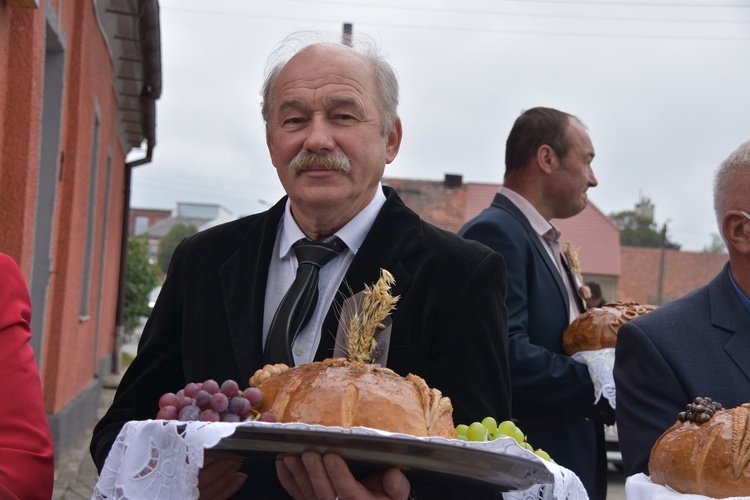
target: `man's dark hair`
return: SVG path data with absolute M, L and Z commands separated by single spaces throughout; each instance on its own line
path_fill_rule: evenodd
M 602 298 L 602 294 L 600 285 L 598 283 L 594 282 L 587 282 L 586 284 L 589 288 L 591 292 L 591 297 L 596 299 L 597 298 Z
M 505 162 L 506 166 L 505 175 L 519 171 L 535 156 L 539 148 L 543 145 L 549 145 L 561 160 L 565 157 L 569 148 L 569 143 L 567 135 L 567 128 L 570 120 L 574 119 L 580 123 L 578 118 L 570 114 L 551 108 L 535 107 L 525 111 L 516 119 L 506 142 Z

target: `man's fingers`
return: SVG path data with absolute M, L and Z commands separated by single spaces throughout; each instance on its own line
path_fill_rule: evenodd
M 225 481 L 217 481 L 212 485 L 211 492 L 207 492 L 206 496 L 202 491 L 199 500 L 227 500 L 243 486 L 248 477 L 246 473 L 237 472 Z
M 410 490 L 410 483 L 398 468 L 388 469 L 385 473 L 372 476 L 361 483 L 353 476 L 346 461 L 340 456 L 335 454 L 321 455 L 315 452 L 306 452 L 299 456 L 281 456 L 276 460 L 277 474 L 283 486 L 295 500 L 335 500 L 376 499 L 389 498 L 395 500 L 407 500 Z
M 389 498 L 396 499 L 404 499 L 408 498 L 411 488 L 411 486 L 408 480 L 401 470 L 397 468 L 391 468 L 385 472 L 382 483 L 384 491 Z
M 246 475 L 238 472 L 241 465 L 240 461 L 235 460 L 215 459 L 217 460 L 206 461 L 203 468 L 199 471 L 199 483 L 200 499 L 206 499 L 221 500 L 230 496 L 240 488 L 247 479 Z
M 309 479 L 316 498 L 321 500 L 334 499 L 336 496 L 336 491 L 332 483 L 325 465 L 323 456 L 316 452 L 306 452 L 301 455 L 302 462 L 306 470 L 306 475 Z
M 281 483 L 284 487 L 296 500 L 309 499 L 315 498 L 315 491 L 304 463 L 299 456 L 292 455 L 288 455 L 279 458 L 276 463 L 277 467 L 277 474 Z
M 299 500 L 305 498 L 301 490 L 298 485 L 293 472 L 287 459 L 292 459 L 295 457 L 278 456 L 275 462 L 278 479 L 284 488 L 295 500 Z
M 330 479 L 329 484 L 332 484 L 332 496 L 329 498 L 337 498 L 341 500 L 345 500 L 357 498 L 362 498 L 362 495 L 367 493 L 363 485 L 358 482 L 351 473 L 348 465 L 343 458 L 338 455 L 332 454 L 327 454 L 322 457 L 322 462 L 325 468 L 326 477 Z
M 230 469 L 229 475 L 239 470 L 241 465 L 241 461 L 231 458 L 218 457 L 204 460 L 204 464 L 199 473 L 199 485 L 202 483 L 209 484 L 215 481 L 219 477 L 227 474 Z

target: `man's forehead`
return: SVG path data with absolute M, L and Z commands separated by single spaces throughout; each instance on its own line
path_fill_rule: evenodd
M 358 107 L 362 105 L 360 96 L 355 95 L 351 92 L 337 92 L 327 93 L 320 96 L 321 103 L 329 107 L 337 107 L 339 106 Z M 282 97 L 279 101 L 279 109 L 282 111 L 286 109 L 294 110 L 297 109 L 307 109 L 312 103 L 308 100 L 296 95 L 286 97 Z
M 353 48 L 342 44 L 329 42 L 322 42 L 318 43 L 314 43 L 301 48 L 291 59 L 297 56 L 308 52 L 331 53 L 351 53 L 349 54 L 359 55 L 359 52 Z
M 288 101 L 293 105 L 295 100 L 309 99 L 309 93 L 313 93 L 315 99 L 322 96 L 329 101 L 334 99 L 342 102 L 346 100 L 356 101 L 359 96 L 372 93 L 377 84 L 373 68 L 369 61 L 360 54 L 349 48 L 332 45 L 320 46 L 316 45 L 302 50 L 284 66 L 279 75 L 275 87 L 275 93 L 280 104 Z
M 581 122 L 575 119 L 570 118 L 567 132 L 570 143 L 577 151 L 581 156 L 593 158 L 595 155 L 594 147 L 589 134 Z
M 326 43 L 318 43 L 306 47 L 300 50 L 293 56 L 289 59 L 282 69 L 282 73 L 288 70 L 292 70 L 298 66 L 328 64 L 345 64 L 348 66 L 359 66 L 363 64 L 367 65 L 369 62 L 365 56 L 354 49 L 340 44 Z

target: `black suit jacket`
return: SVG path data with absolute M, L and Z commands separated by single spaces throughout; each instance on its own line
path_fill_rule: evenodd
M 452 399 L 455 423 L 467 423 L 494 415 L 498 420 L 510 418 L 510 386 L 507 359 L 507 329 L 504 299 L 506 272 L 501 256 L 487 248 L 427 224 L 407 208 L 392 189 L 384 188 L 387 199 L 349 269 L 324 322 L 322 338 L 314 359 L 321 360 L 332 355 L 342 299 L 376 282 L 383 267 L 396 278 L 392 293 L 401 296 L 394 313 L 387 366 L 402 375 L 414 373 Z M 234 379 L 245 388 L 251 375 L 263 366 L 262 337 L 263 315 L 268 269 L 280 219 L 284 210 L 285 197 L 268 211 L 202 231 L 184 240 L 175 250 L 166 281 L 142 335 L 137 356 L 125 374 L 110 409 L 95 428 L 91 446 L 92 455 L 100 470 L 120 429 L 127 421 L 155 418 L 158 399 L 164 393 L 178 390 L 191 381 Z M 250 476 L 255 484 L 259 475 L 257 470 Z M 276 483 L 274 471 L 267 475 Z
M 574 471 L 584 484 L 591 498 L 601 497 L 606 486 L 606 455 L 603 446 L 603 427 L 589 418 L 594 414 L 594 388 L 586 365 L 575 361 L 562 350 L 561 339 L 568 322 L 569 310 L 567 292 L 561 276 L 526 217 L 506 196 L 496 194 L 492 205 L 466 224 L 459 232 L 462 236 L 485 244 L 502 255 L 508 270 L 508 288 L 506 303 L 508 311 L 509 351 L 513 406 L 513 417 L 519 421 L 519 426 L 527 435 L 531 445 L 549 452 L 552 458 L 561 465 Z
M 642 472 L 648 475 L 648 460 L 652 446 L 661 434 L 676 422 L 678 413 L 697 397 L 710 397 L 728 409 L 750 401 L 750 314 L 744 307 L 731 284 L 728 265 L 706 286 L 621 326 L 618 332 L 614 373 L 617 396 L 617 424 L 625 472 L 630 475 Z

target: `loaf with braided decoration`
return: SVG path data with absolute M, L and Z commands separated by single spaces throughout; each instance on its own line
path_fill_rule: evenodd
M 644 305 L 634 302 L 611 302 L 599 308 L 592 308 L 578 316 L 566 329 L 563 334 L 562 345 L 564 352 L 570 355 L 580 351 L 587 351 L 615 347 L 618 329 L 622 324 L 656 309 L 654 305 Z
M 369 364 L 348 361 L 343 358 L 333 358 L 318 362 L 306 363 L 290 368 L 285 365 L 267 365 L 252 376 L 249 383 L 261 391 L 263 398 L 258 409 L 261 413 L 272 412 L 278 422 L 297 422 L 347 428 L 360 426 L 421 437 L 432 436 L 455 438 L 455 430 L 450 399 L 443 396 L 439 390 L 429 387 L 422 378 L 411 374 L 404 377 L 387 368 Z

